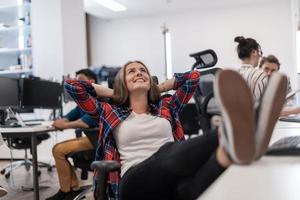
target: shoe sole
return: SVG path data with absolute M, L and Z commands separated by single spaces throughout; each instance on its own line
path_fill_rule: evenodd
M 255 134 L 255 115 L 253 107 L 253 97 L 251 92 L 247 84 L 243 78 L 236 72 L 231 70 L 224 70 L 217 74 L 216 79 L 216 84 L 214 84 L 214 89 L 215 95 L 220 107 L 226 130 L 227 138 L 229 144 L 227 148 L 225 147 L 229 152 L 228 152 L 232 160 L 237 164 L 247 164 L 253 161 L 255 157 L 254 132 Z
M 271 77 L 266 88 L 264 93 L 262 97 L 260 108 L 258 116 L 258 121 L 256 133 L 256 156 L 258 160 L 267 150 L 270 140 L 275 126 L 278 120 L 279 116 L 284 104 L 287 91 L 287 77 L 280 73 L 274 73 Z

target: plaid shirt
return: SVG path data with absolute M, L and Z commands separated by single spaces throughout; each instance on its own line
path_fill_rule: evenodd
M 128 107 L 115 106 L 105 102 L 96 101 L 96 93 L 90 82 L 74 80 L 67 80 L 64 86 L 67 91 L 76 102 L 80 108 L 90 115 L 93 118 L 99 122 L 99 136 L 98 147 L 96 153 L 96 160 L 116 160 L 120 162 L 120 156 L 117 149 L 116 143 L 113 137 L 112 130 L 116 127 L 130 115 L 131 111 Z M 179 119 L 178 114 L 191 98 L 199 82 L 200 74 L 198 71 L 192 71 L 190 72 L 174 74 L 175 78 L 174 90 L 177 90 L 172 96 L 162 99 L 156 104 L 151 104 L 150 107 L 151 114 L 166 119 L 171 123 L 173 135 L 175 141 L 184 141 L 184 135 L 183 130 Z M 119 197 L 118 188 L 120 180 L 120 172 L 113 172 L 109 174 L 107 191 L 110 197 L 117 200 Z

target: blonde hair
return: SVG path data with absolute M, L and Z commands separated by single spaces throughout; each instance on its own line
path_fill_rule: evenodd
M 130 102 L 129 101 L 129 94 L 125 79 L 126 73 L 125 74 L 126 68 L 127 66 L 133 63 L 137 63 L 140 64 L 145 67 L 145 68 L 150 79 L 150 89 L 148 92 L 148 105 L 149 103 L 153 103 L 155 104 L 161 98 L 159 89 L 157 85 L 155 84 L 149 71 L 145 64 L 142 62 L 137 60 L 135 61 L 130 61 L 125 64 L 120 70 L 117 74 L 114 80 L 114 84 L 113 87 L 114 91 L 113 100 L 114 103 L 119 106 L 122 105 L 129 107 Z

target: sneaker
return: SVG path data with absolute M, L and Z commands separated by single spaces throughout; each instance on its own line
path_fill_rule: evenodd
M 214 86 L 214 93 L 222 114 L 224 126 L 223 133 L 221 132 L 220 143 L 226 149 L 230 159 L 237 164 L 247 164 L 253 161 L 255 157 L 255 137 L 255 115 L 253 107 L 253 97 L 251 92 L 248 86 L 243 77 L 239 75 L 236 71 L 230 70 L 221 70 L 216 76 L 216 80 Z
M 62 200 L 67 196 L 69 192 L 64 192 L 60 190 L 59 190 L 56 194 L 50 197 L 46 198 L 46 200 Z
M 268 84 L 263 95 L 258 108 L 257 115 L 258 116 L 256 132 L 256 158 L 259 159 L 263 155 L 264 155 L 267 150 L 276 122 L 277 123 L 279 116 L 284 104 L 287 91 L 287 78 L 284 74 L 278 73 L 273 73 L 269 80 Z
M 5 189 L 1 186 L 0 187 L 0 197 L 2 197 L 6 195 L 7 194 L 7 190 Z

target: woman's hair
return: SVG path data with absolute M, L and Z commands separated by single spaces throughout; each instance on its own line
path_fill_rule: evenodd
M 262 53 L 261 51 L 261 47 L 260 46 L 257 42 L 257 41 L 251 38 L 245 38 L 242 36 L 238 36 L 234 38 L 234 41 L 238 43 L 238 44 L 236 48 L 238 55 L 239 58 L 243 60 L 243 59 L 248 58 L 250 57 L 252 50 L 256 50 L 261 52 L 260 53 Z
M 140 64 L 145 67 L 146 70 L 149 76 L 150 82 L 150 89 L 148 92 L 148 103 L 157 103 L 157 101 L 161 98 L 159 89 L 155 82 L 153 80 L 148 69 L 144 63 L 140 61 L 136 60 L 138 61 L 130 61 L 128 62 L 120 69 L 115 78 L 113 87 L 114 91 L 113 100 L 114 103 L 119 106 L 123 105 L 128 107 L 129 105 L 129 94 L 126 83 L 125 79 L 126 73 L 125 74 L 126 68 L 127 66 L 133 63 L 137 63 Z
M 262 67 L 265 62 L 273 63 L 277 64 L 278 68 L 279 71 L 280 67 L 280 63 L 277 57 L 271 54 L 271 55 L 266 56 L 268 57 L 263 57 L 260 62 L 259 67 L 259 68 L 263 68 Z

